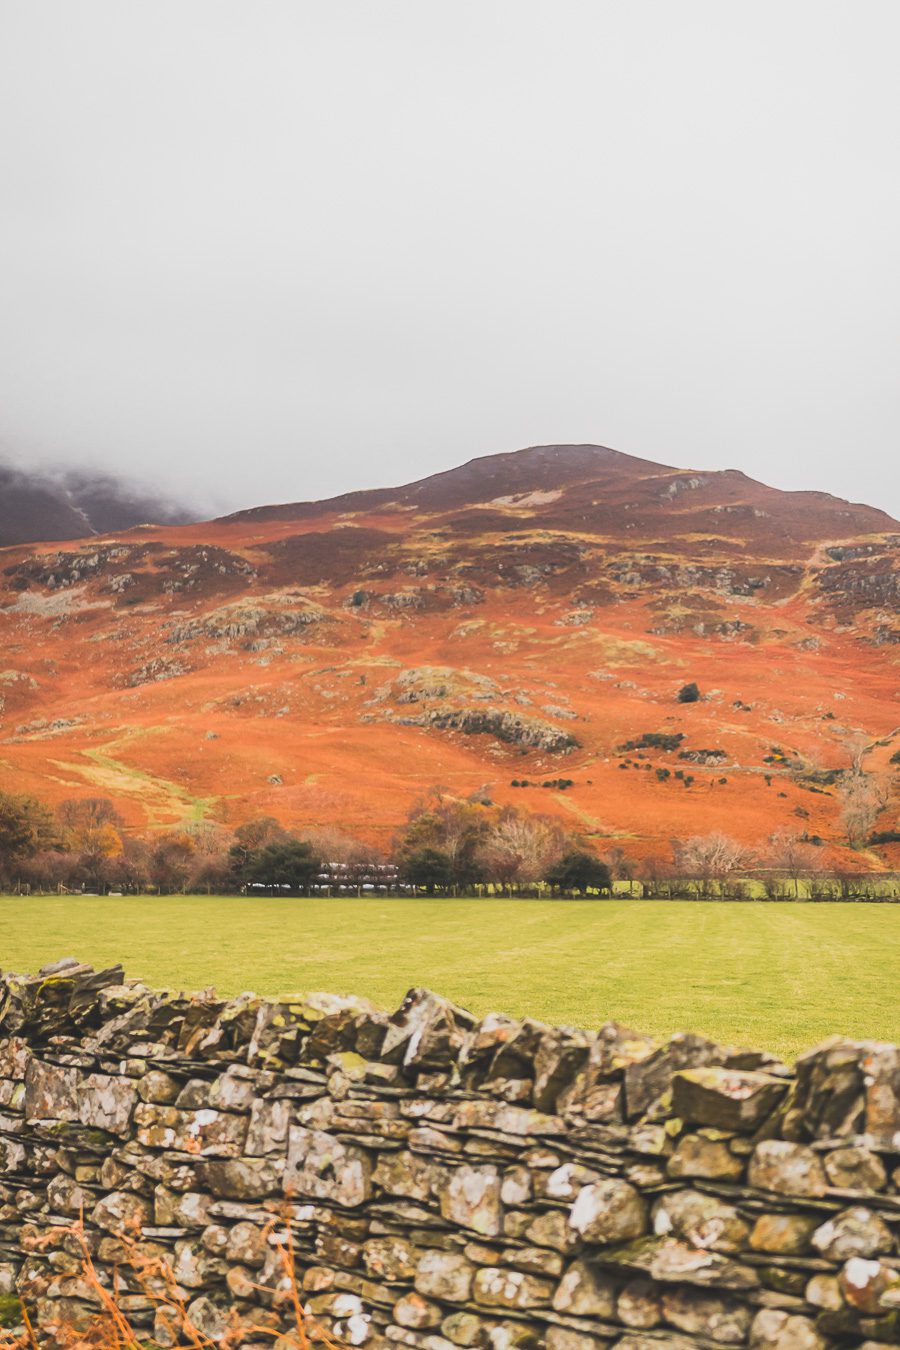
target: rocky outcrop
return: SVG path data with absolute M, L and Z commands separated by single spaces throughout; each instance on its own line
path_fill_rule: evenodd
M 565 753 L 578 747 L 580 743 L 575 736 L 539 718 L 527 716 L 496 708 L 467 708 L 447 709 L 439 708 L 430 710 L 416 718 L 407 719 L 410 724 L 432 727 L 441 730 L 454 730 L 469 735 L 488 735 L 501 742 L 549 753 Z
M 281 598 L 272 605 L 262 605 L 247 601 L 240 601 L 184 621 L 174 622 L 168 628 L 165 641 L 172 644 L 182 644 L 202 638 L 209 640 L 232 641 L 268 634 L 282 636 L 302 634 L 308 626 L 328 622 L 331 618 L 325 610 L 300 596 Z
M 523 715 L 496 705 L 499 700 L 511 700 L 517 696 L 501 689 L 493 679 L 470 670 L 447 667 L 424 666 L 407 669 L 392 682 L 377 689 L 368 704 L 375 705 L 390 701 L 399 706 L 415 705 L 420 711 L 412 713 L 388 713 L 389 720 L 399 724 L 426 727 L 472 735 L 487 735 L 502 743 L 553 754 L 565 753 L 581 745 L 575 736 L 539 717 Z M 549 705 L 544 708 L 551 716 L 568 720 L 578 716 L 570 709 Z M 491 706 L 473 707 L 473 703 L 489 702 Z
M 291 1313 L 281 1256 L 290 1237 L 303 1301 L 311 1316 L 340 1341 L 385 1350 L 387 1346 L 646 1350 L 730 1345 L 787 1350 L 874 1349 L 900 1342 L 900 1048 L 836 1038 L 801 1058 L 793 1072 L 770 1056 L 732 1050 L 697 1036 L 677 1036 L 663 1046 L 610 1022 L 593 1033 L 494 1015 L 479 1020 L 429 991 L 414 989 L 391 1016 L 361 1000 L 315 995 L 279 1002 L 158 993 L 111 971 L 62 962 L 33 979 L 9 975 L 0 984 L 0 1285 L 25 1299 L 40 1327 L 87 1318 L 98 1299 L 79 1262 L 86 1248 L 101 1282 L 116 1285 L 133 1323 L 158 1345 L 173 1345 L 180 1334 L 136 1280 L 134 1254 L 165 1263 L 193 1323 L 216 1341 L 240 1326 L 274 1335 Z M 71 1226 L 84 1214 L 84 1249 L 74 1241 Z

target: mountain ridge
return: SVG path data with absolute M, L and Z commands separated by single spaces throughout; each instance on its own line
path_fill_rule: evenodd
M 555 475 L 554 483 L 559 480 L 560 461 L 565 472 L 577 456 L 578 465 L 595 467 L 599 455 L 608 466 L 623 468 L 633 479 L 638 472 L 649 470 L 644 476 L 650 478 L 686 475 L 714 480 L 739 480 L 754 490 L 795 499 L 801 498 L 833 503 L 835 507 L 876 513 L 882 523 L 891 528 L 900 529 L 900 523 L 878 508 L 854 502 L 814 489 L 786 490 L 774 488 L 750 477 L 740 469 L 702 470 L 681 468 L 635 456 L 603 446 L 558 444 L 527 447 L 519 450 L 475 457 L 458 466 L 398 486 L 355 491 L 324 499 L 271 504 L 242 509 L 217 518 L 217 524 L 291 519 L 343 510 L 376 510 L 383 505 L 416 503 L 434 505 L 428 498 L 443 484 L 464 484 L 473 480 L 483 483 L 495 466 L 498 471 L 511 466 L 539 463 L 544 473 L 514 485 L 508 481 L 505 485 L 510 492 L 536 490 L 547 485 L 547 472 Z M 580 478 L 568 472 L 563 480 L 567 486 L 590 481 L 586 473 Z

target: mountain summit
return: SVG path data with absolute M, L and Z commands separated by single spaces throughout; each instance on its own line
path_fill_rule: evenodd
M 793 540 L 813 540 L 838 532 L 900 530 L 900 525 L 884 512 L 818 492 L 785 492 L 754 481 L 738 470 L 710 471 L 683 470 L 596 445 L 547 445 L 473 459 L 463 465 L 396 488 L 355 492 L 320 501 L 258 507 L 225 517 L 226 522 L 300 521 L 345 513 L 388 515 L 399 509 L 438 512 L 493 508 L 506 512 L 530 512 L 547 527 L 596 526 L 605 533 L 638 530 L 682 533 L 715 528 L 745 539 L 748 533 L 760 539 L 786 533 Z

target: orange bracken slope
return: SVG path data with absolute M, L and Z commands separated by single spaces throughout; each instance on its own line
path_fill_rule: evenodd
M 734 472 L 685 472 L 592 446 L 549 446 L 483 459 L 404 488 L 352 494 L 325 502 L 261 508 L 195 526 L 140 527 L 113 536 L 0 550 L 0 782 L 48 799 L 108 794 L 133 826 L 155 827 L 204 816 L 232 823 L 267 812 L 292 825 L 333 824 L 383 845 L 416 799 L 435 784 L 461 795 L 486 787 L 493 799 L 559 815 L 600 847 L 664 855 L 672 838 L 721 829 L 754 844 L 780 829 L 840 840 L 839 798 L 830 774 L 859 759 L 890 794 L 900 742 L 896 660 L 900 524 L 876 510 L 817 493 L 783 493 Z M 650 733 L 684 737 L 675 748 L 620 748 Z M 676 692 L 693 680 L 703 700 L 679 704 Z M 896 798 L 889 798 L 878 828 L 896 828 Z M 572 787 L 511 787 L 512 779 L 537 783 L 573 779 Z

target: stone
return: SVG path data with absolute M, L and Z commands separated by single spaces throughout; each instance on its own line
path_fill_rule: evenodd
M 616 1312 L 616 1284 L 613 1278 L 585 1258 L 570 1263 L 553 1295 L 552 1305 L 555 1311 L 578 1316 L 612 1318 Z
M 766 1213 L 759 1216 L 750 1235 L 750 1245 L 753 1250 L 782 1255 L 802 1255 L 808 1251 L 812 1235 L 817 1225 L 817 1219 L 801 1214 Z
M 863 1061 L 865 1092 L 865 1134 L 874 1146 L 900 1152 L 900 1046 L 876 1042 L 867 1052 Z
M 826 1176 L 819 1156 L 808 1147 L 786 1140 L 763 1140 L 756 1146 L 748 1168 L 748 1181 L 751 1186 L 775 1192 L 782 1196 L 797 1196 L 816 1197 L 824 1195 L 828 1189 Z
M 476 1269 L 463 1255 L 449 1251 L 427 1250 L 420 1256 L 414 1279 L 415 1290 L 427 1298 L 433 1298 L 452 1303 L 466 1303 L 471 1299 L 473 1281 Z
M 152 1218 L 151 1207 L 144 1198 L 128 1192 L 114 1191 L 103 1197 L 94 1207 L 90 1215 L 90 1221 L 96 1227 L 116 1235 L 125 1234 L 134 1235 L 139 1232 L 142 1226 L 150 1223 Z
M 565 1263 L 562 1255 L 548 1250 L 544 1247 L 535 1246 L 515 1248 L 501 1254 L 500 1259 L 503 1264 L 528 1273 L 548 1277 L 558 1278 L 562 1275 Z
M 598 1173 L 592 1169 L 577 1163 L 566 1163 L 553 1171 L 547 1178 L 543 1191 L 547 1197 L 571 1202 L 576 1198 L 581 1188 L 600 1179 Z
M 485 1306 L 524 1310 L 548 1305 L 554 1293 L 554 1282 L 515 1270 L 505 1270 L 495 1267 L 484 1267 L 476 1271 L 473 1283 L 473 1296 L 476 1302 Z
M 547 1114 L 534 1108 L 483 1099 L 460 1102 L 454 1117 L 454 1126 L 459 1129 L 491 1129 L 511 1135 L 527 1137 L 533 1136 L 565 1134 L 565 1123 L 560 1117 Z
M 629 1281 L 619 1292 L 616 1304 L 616 1316 L 625 1326 L 636 1329 L 651 1329 L 657 1326 L 662 1319 L 661 1287 L 650 1280 L 638 1278 Z
M 534 1059 L 534 1082 L 533 1099 L 535 1107 L 540 1111 L 553 1113 L 556 1109 L 556 1103 L 562 1091 L 571 1084 L 587 1062 L 592 1039 L 587 1033 L 569 1028 L 551 1028 L 541 1037 Z
M 753 1350 L 825 1350 L 825 1342 L 817 1331 L 814 1322 L 807 1318 L 779 1309 L 762 1309 L 755 1317 L 751 1326 L 749 1343 Z
M 885 1167 L 878 1155 L 865 1148 L 856 1146 L 850 1146 L 832 1151 L 824 1155 L 824 1167 L 829 1182 L 834 1188 L 880 1191 L 887 1186 L 887 1175 Z
M 680 1034 L 672 1037 L 668 1043 L 646 1056 L 626 1065 L 624 1079 L 626 1110 L 627 1119 L 633 1120 L 648 1113 L 671 1088 L 674 1075 L 684 1069 L 723 1063 L 727 1053 L 723 1048 L 703 1037 L 693 1034 Z
M 539 1350 L 539 1346 L 533 1330 L 525 1322 L 514 1319 L 502 1320 L 492 1319 L 487 1330 L 488 1340 L 491 1350 Z M 441 1350 L 438 1346 L 433 1350 Z
M 222 1277 L 226 1272 L 226 1266 L 221 1260 L 207 1251 L 201 1240 L 182 1240 L 175 1243 L 175 1255 L 172 1264 L 172 1274 L 177 1283 L 191 1289 L 201 1289 Z
M 739 1263 L 718 1253 L 698 1248 L 677 1239 L 650 1237 L 604 1253 L 604 1266 L 642 1275 L 663 1283 L 680 1283 L 705 1287 L 716 1286 L 724 1290 L 746 1291 L 758 1288 L 759 1278 L 754 1268 Z
M 208 1100 L 202 1104 L 220 1110 L 243 1113 L 251 1110 L 257 1098 L 256 1073 L 242 1065 L 233 1065 L 209 1085 Z
M 177 1345 L 182 1334 L 182 1320 L 180 1316 L 172 1307 L 157 1307 L 154 1313 L 153 1330 L 153 1343 L 163 1350 L 172 1350 Z
M 208 1108 L 184 1111 L 175 1107 L 139 1102 L 134 1110 L 134 1118 L 138 1127 L 136 1133 L 138 1142 L 147 1148 L 177 1150 L 200 1156 L 231 1157 L 239 1155 L 243 1150 L 248 1124 L 246 1118 Z
M 777 1296 L 786 1296 L 792 1298 L 801 1298 L 805 1289 L 805 1271 L 784 1264 L 784 1258 L 773 1258 L 770 1265 L 755 1266 L 762 1285 Z M 774 1306 L 780 1306 L 781 1298 L 777 1297 L 771 1301 Z
M 255 1272 L 239 1264 L 229 1264 L 225 1274 L 225 1279 L 228 1290 L 233 1299 L 249 1301 L 253 1299 L 257 1291 L 258 1283 Z
M 418 1261 L 418 1254 L 413 1246 L 407 1239 L 397 1236 L 384 1236 L 370 1239 L 363 1244 L 363 1257 L 367 1273 L 373 1278 L 392 1282 L 414 1279 Z
M 286 1144 L 290 1119 L 290 1102 L 283 1100 L 254 1099 L 250 1109 L 250 1117 L 245 1146 L 245 1153 L 249 1156 L 260 1156 L 283 1153 Z
M 561 1094 L 558 1100 L 558 1110 L 566 1116 L 575 1119 L 581 1118 L 589 1122 L 620 1121 L 624 1115 L 624 1092 L 621 1082 L 601 1082 L 586 1086 L 584 1081 L 588 1075 L 583 1073 L 576 1078 L 572 1086 Z
M 749 1235 L 748 1225 L 733 1206 L 717 1198 L 695 1190 L 685 1190 L 666 1193 L 656 1203 L 653 1210 L 653 1230 L 659 1237 L 671 1233 L 690 1242 L 695 1246 L 723 1252 L 736 1252 L 746 1245 Z
M 785 1096 L 788 1085 L 784 1080 L 761 1072 L 743 1072 L 718 1066 L 703 1066 L 675 1073 L 673 1080 L 673 1114 L 688 1124 L 708 1126 L 727 1131 L 750 1132 L 759 1127 L 773 1112 Z
M 627 1165 L 624 1175 L 627 1181 L 640 1191 L 649 1190 L 657 1190 L 663 1187 L 667 1179 L 666 1170 L 658 1164 L 642 1163 Z
M 839 1284 L 844 1300 L 854 1308 L 866 1314 L 875 1314 L 885 1309 L 900 1308 L 900 1272 L 876 1259 L 855 1257 L 848 1260 L 838 1275 Z
M 502 1230 L 502 1207 L 500 1195 L 501 1183 L 500 1174 L 496 1166 L 471 1166 L 464 1164 L 453 1170 L 445 1189 L 440 1196 L 441 1216 L 448 1221 L 487 1237 L 497 1236 Z
M 200 1236 L 200 1240 L 205 1249 L 215 1256 L 224 1256 L 227 1251 L 229 1234 L 228 1229 L 219 1224 L 210 1223 L 204 1228 Z
M 410 1130 L 408 1136 L 408 1144 L 413 1151 L 428 1154 L 445 1152 L 455 1154 L 463 1152 L 463 1142 L 454 1135 L 427 1126 Z
M 262 1228 L 247 1221 L 239 1221 L 228 1231 L 225 1252 L 228 1260 L 249 1267 L 258 1267 L 264 1264 L 267 1252 L 267 1242 Z
M 316 1266 L 306 1267 L 302 1275 L 301 1286 L 304 1292 L 316 1294 L 333 1289 L 337 1278 L 336 1272 L 328 1267 Z
M 863 1059 L 866 1051 L 861 1043 L 834 1037 L 799 1057 L 795 1065 L 796 1080 L 784 1123 L 785 1137 L 796 1140 L 839 1139 L 862 1133 L 865 1122 L 865 1100 Z
M 577 1233 L 570 1225 L 566 1212 L 556 1209 L 552 1209 L 543 1212 L 534 1217 L 527 1213 L 525 1217 L 526 1221 L 521 1232 L 517 1235 L 526 1238 L 537 1246 L 548 1247 L 564 1255 L 574 1250 L 578 1244 L 579 1238 Z
M 613 1350 L 659 1350 L 662 1344 L 666 1350 L 696 1350 L 696 1341 L 667 1332 L 662 1342 L 659 1335 L 652 1332 L 645 1335 L 640 1332 L 629 1332 L 613 1343 Z
M 324 1132 L 293 1125 L 289 1130 L 287 1164 L 284 1179 L 285 1192 L 295 1197 L 332 1200 L 341 1205 L 355 1207 L 365 1203 L 372 1195 L 372 1164 L 368 1153 L 352 1145 L 346 1144 Z
M 825 1259 L 842 1262 L 854 1257 L 868 1258 L 895 1251 L 895 1244 L 891 1231 L 880 1217 L 871 1210 L 861 1206 L 856 1206 L 843 1211 L 820 1226 L 812 1235 L 812 1243 Z
M 159 1184 L 154 1191 L 154 1221 L 157 1226 L 204 1227 L 209 1223 L 210 1212 L 213 1201 L 211 1197 L 201 1192 L 189 1192 L 178 1194 Z
M 838 1311 L 844 1307 L 844 1303 L 839 1282 L 836 1276 L 820 1273 L 812 1276 L 805 1286 L 804 1295 L 807 1303 L 819 1309 L 830 1311 Z
M 442 1069 L 456 1059 L 463 1047 L 467 1035 L 476 1025 L 476 1019 L 469 1013 L 428 990 L 417 988 L 409 991 L 395 1014 L 389 1018 L 379 1056 L 387 1062 L 400 1061 L 406 1069 Z
M 372 1179 L 376 1186 L 389 1194 L 426 1202 L 439 1193 L 446 1184 L 448 1173 L 447 1168 L 430 1159 L 404 1150 L 379 1155 Z
M 551 1324 L 546 1330 L 544 1343 L 546 1350 L 604 1350 L 612 1344 L 608 1338 L 601 1338 L 570 1327 Z
M 441 1323 L 441 1332 L 452 1344 L 468 1348 L 486 1346 L 488 1342 L 485 1325 L 482 1319 L 473 1313 L 459 1311 L 446 1316 Z
M 371 1336 L 371 1315 L 365 1311 L 361 1299 L 354 1295 L 345 1293 L 334 1296 L 331 1308 L 334 1336 L 339 1343 L 354 1346 L 365 1344 Z
M 25 1148 L 19 1143 L 12 1139 L 0 1139 L 0 1172 L 14 1174 L 21 1170 L 26 1163 L 27 1155 Z
M 726 1141 L 718 1139 L 711 1139 L 698 1134 L 688 1134 L 681 1138 L 667 1165 L 668 1176 L 675 1178 L 700 1178 L 713 1180 L 736 1181 L 742 1177 L 744 1166 L 743 1160 L 731 1152 Z
M 229 1318 L 227 1309 L 219 1305 L 211 1298 L 205 1294 L 199 1296 L 189 1303 L 187 1310 L 187 1321 L 203 1337 L 210 1341 L 220 1341 L 224 1336 L 228 1328 Z
M 641 1236 L 648 1231 L 648 1218 L 646 1204 L 639 1192 L 628 1183 L 614 1178 L 607 1178 L 582 1187 L 570 1211 L 568 1224 L 586 1241 L 601 1244 L 622 1243 Z
M 129 1079 L 96 1073 L 89 1075 L 79 1083 L 76 1095 L 80 1120 L 86 1125 L 123 1136 L 128 1134 L 133 1110 L 138 1099 L 134 1085 Z
M 358 1266 L 361 1260 L 362 1250 L 360 1246 L 344 1237 L 339 1231 L 323 1228 L 316 1236 L 316 1256 L 318 1260 L 329 1265 L 350 1269 Z
M 525 1166 L 515 1166 L 504 1171 L 501 1182 L 501 1203 L 506 1206 L 516 1206 L 524 1204 L 531 1200 L 533 1193 L 533 1183 L 531 1174 Z
M 662 1295 L 662 1311 L 665 1321 L 679 1330 L 704 1337 L 721 1344 L 734 1345 L 744 1345 L 751 1322 L 751 1312 L 746 1306 L 707 1292 L 678 1288 L 665 1290 Z
M 174 1104 L 181 1089 L 181 1084 L 178 1079 L 161 1070 L 150 1070 L 138 1081 L 136 1089 L 138 1097 L 145 1103 L 168 1105 Z
M 62 1173 L 50 1180 L 47 1187 L 47 1196 L 48 1204 L 55 1213 L 71 1215 L 76 1218 L 85 1210 L 90 1208 L 92 1201 L 90 1193 L 85 1191 L 77 1182 Z
M 204 1161 L 198 1164 L 197 1172 L 202 1182 L 214 1196 L 234 1200 L 252 1200 L 280 1194 L 287 1185 L 285 1178 L 285 1164 L 280 1160 L 257 1158 L 234 1158 Z
M 398 1325 L 415 1330 L 432 1329 L 441 1326 L 443 1315 L 440 1305 L 425 1299 L 414 1291 L 410 1291 L 398 1300 L 393 1306 L 392 1315 L 394 1320 Z
M 42 1119 L 77 1121 L 79 1117 L 78 1089 L 79 1081 L 78 1071 L 73 1068 L 44 1063 L 36 1058 L 30 1058 L 25 1073 L 24 1115 L 27 1121 Z

